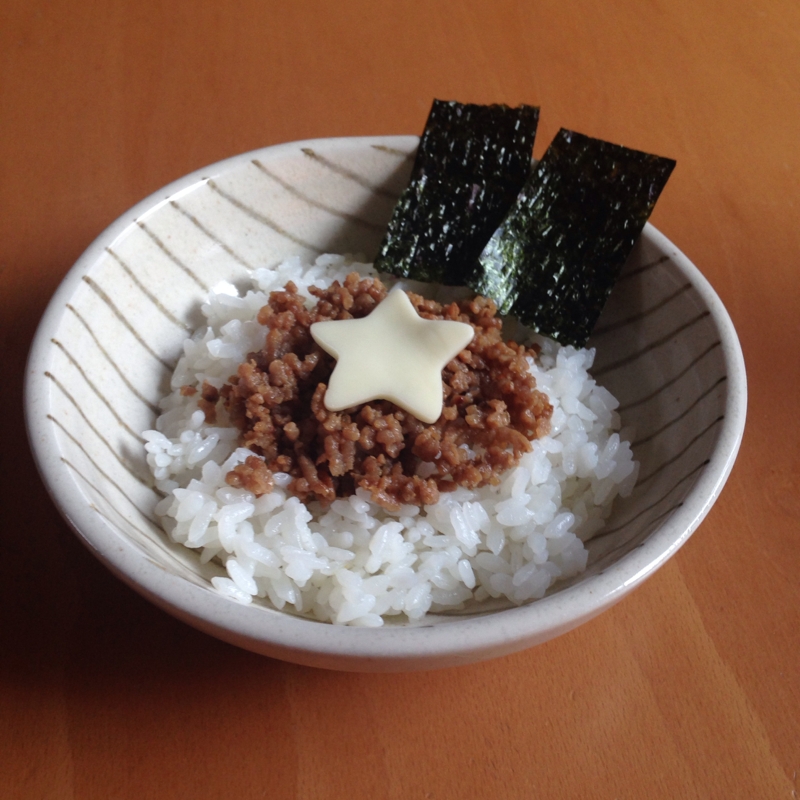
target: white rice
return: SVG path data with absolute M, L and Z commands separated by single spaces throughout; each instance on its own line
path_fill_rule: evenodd
M 202 308 L 208 323 L 186 342 L 154 430 L 145 432 L 147 461 L 165 498 L 155 508 L 172 540 L 199 551 L 203 563 L 215 559 L 227 574 L 210 579 L 217 591 L 243 604 L 262 597 L 271 605 L 338 624 L 380 627 L 389 616 L 419 620 L 427 613 L 464 608 L 464 603 L 502 597 L 516 604 L 542 597 L 554 582 L 584 571 L 588 553 L 583 543 L 602 528 L 615 496 L 631 493 L 639 470 L 627 441 L 619 435 L 618 401 L 588 375 L 595 351 L 560 346 L 550 340 L 531 336 L 543 347 L 539 362 L 530 364 L 539 389 L 547 394 L 554 408 L 550 436 L 537 440 L 516 469 L 506 472 L 500 485 L 445 493 L 436 505 L 388 511 L 373 503 L 364 489 L 323 509 L 318 503 L 304 504 L 284 490 L 292 478 L 277 473 L 273 492 L 260 497 L 225 484 L 225 474 L 253 453 L 237 446 L 238 430 L 228 424 L 221 409 L 216 424 L 208 425 L 195 396 L 181 396 L 181 386 L 223 385 L 251 351 L 261 349 L 266 331 L 254 318 L 270 294 L 292 280 L 306 298 L 308 285 L 327 286 L 353 271 L 374 276 L 371 266 L 346 257 L 325 255 L 308 265 L 295 257 L 273 270 L 256 270 L 252 289 L 240 298 L 232 286 L 219 286 Z

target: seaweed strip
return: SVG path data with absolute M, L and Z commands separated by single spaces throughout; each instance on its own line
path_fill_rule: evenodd
M 516 203 L 481 255 L 478 268 L 465 278 L 468 287 L 495 300 L 501 313 L 512 314 L 537 331 L 564 344 L 584 346 L 598 318 L 623 265 L 650 214 L 676 162 L 562 129 L 532 172 Z
M 462 286 L 465 269 L 477 263 L 478 257 L 514 202 L 530 173 L 532 151 L 538 120 L 538 108 L 524 105 L 512 109 L 504 105 L 486 106 L 434 100 L 418 149 L 409 185 L 399 198 L 375 263 L 376 269 L 403 277 Z

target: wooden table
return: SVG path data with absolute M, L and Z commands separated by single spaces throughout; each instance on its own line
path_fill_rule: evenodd
M 800 5 L 794 0 L 574 0 L 404 0 L 245 0 L 229 4 L 201 1 L 5 0 L 0 11 L 0 338 L 8 382 L 1 395 L 4 524 L 0 568 L 0 796 L 11 798 L 644 798 L 795 798 L 800 764 L 800 436 L 798 432 L 800 267 Z M 136 201 L 189 171 L 255 147 L 316 136 L 420 132 L 433 97 L 479 102 L 534 103 L 543 109 L 536 156 L 561 126 L 675 158 L 679 163 L 652 220 L 699 266 L 725 302 L 740 335 L 749 372 L 750 411 L 739 459 L 719 502 L 684 549 L 633 595 L 589 624 L 536 649 L 483 664 L 427 674 L 373 675 L 329 673 L 273 661 L 230 647 L 174 621 L 115 580 L 74 538 L 44 492 L 28 450 L 20 405 L 26 352 L 45 305 L 66 271 L 101 230 Z

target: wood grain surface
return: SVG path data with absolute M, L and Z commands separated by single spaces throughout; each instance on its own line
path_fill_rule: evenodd
M 7 798 L 761 798 L 796 798 L 800 756 L 800 435 L 798 426 L 800 271 L 800 6 L 795 0 L 384 0 L 243 0 L 226 4 L 204 0 L 5 0 L 0 6 L 0 344 L 7 380 L 1 391 L 3 556 L 0 566 L 0 797 Z M 22 383 L 28 347 L 47 301 L 70 266 L 106 225 L 144 196 L 189 171 L 251 148 L 314 136 L 419 133 L 433 97 L 478 102 L 533 103 L 543 108 L 536 156 L 562 126 L 677 159 L 678 166 L 651 220 L 697 264 L 723 299 L 739 332 L 749 373 L 749 421 L 737 464 L 719 502 L 686 546 L 644 586 L 593 622 L 536 649 L 479 665 L 423 674 L 371 675 L 328 673 L 273 661 L 227 646 L 164 615 L 113 578 L 72 535 L 45 493 L 28 450 L 22 416 Z

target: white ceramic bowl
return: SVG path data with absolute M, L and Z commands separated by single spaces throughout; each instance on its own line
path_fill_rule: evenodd
M 26 408 L 30 439 L 42 476 L 56 505 L 85 544 L 120 578 L 173 615 L 219 638 L 269 656 L 325 668 L 383 671 L 444 667 L 514 652 L 564 633 L 608 608 L 650 575 L 685 543 L 715 501 L 732 467 L 744 427 L 747 379 L 735 330 L 717 295 L 696 268 L 661 234 L 648 224 L 599 322 L 592 344 L 598 347 L 595 375 L 620 399 L 624 424 L 636 426 L 635 455 L 643 465 L 633 495 L 617 503 L 606 528 L 589 543 L 589 567 L 581 577 L 555 585 L 547 597 L 516 609 L 477 608 L 462 614 L 428 617 L 420 624 L 390 624 L 380 629 L 360 629 L 315 622 L 259 604 L 241 605 L 216 593 L 195 553 L 171 543 L 156 523 L 153 510 L 157 500 L 144 459 L 141 432 L 153 426 L 156 410 L 187 332 L 200 324 L 199 305 L 210 287 L 223 280 L 240 285 L 253 267 L 275 265 L 290 255 L 337 251 L 374 255 L 398 195 L 407 182 L 417 136 L 316 140 L 275 146 L 229 159 L 179 180 L 134 207 L 102 233 L 73 267 L 52 299 L 36 335 L 28 366 Z

